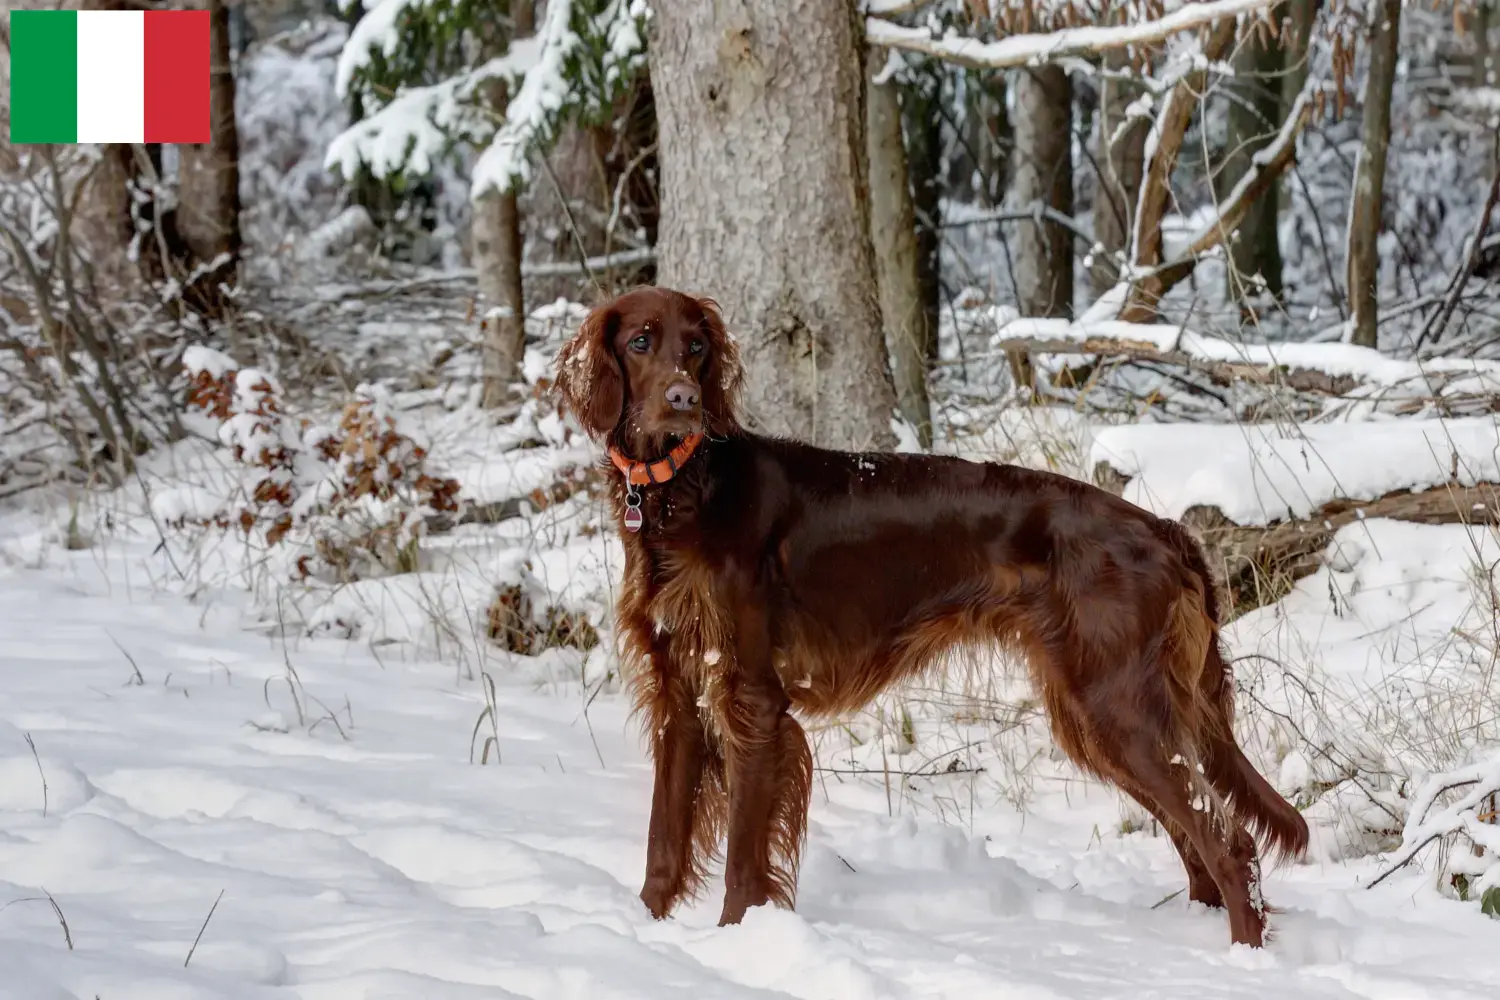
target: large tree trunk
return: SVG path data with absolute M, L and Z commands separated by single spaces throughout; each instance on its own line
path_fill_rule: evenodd
M 747 363 L 746 414 L 751 427 L 838 447 L 887 448 L 894 442 L 890 424 L 896 398 L 887 368 L 869 229 L 863 70 L 863 21 L 850 0 L 723 0 L 715 3 L 668 3 L 655 7 L 650 55 L 660 129 L 661 191 L 659 283 L 720 300 L 727 323 L 739 336 Z
M 1390 134 L 1391 99 L 1399 49 L 1401 0 L 1373 0 L 1366 35 L 1369 66 L 1364 96 L 1361 144 L 1357 158 L 1349 222 L 1347 252 L 1351 323 L 1349 342 L 1373 348 L 1377 346 L 1377 303 L 1379 268 L 1378 239 L 1381 227 L 1384 179 Z
M 1221 200 L 1229 196 L 1241 179 L 1254 170 L 1253 157 L 1276 136 L 1281 120 L 1280 74 L 1284 65 L 1278 44 L 1252 29 L 1250 38 L 1244 41 L 1234 59 L 1235 75 L 1227 122 L 1227 146 L 1216 193 Z M 1253 202 L 1228 242 L 1227 292 L 1230 299 L 1241 304 L 1242 313 L 1249 319 L 1267 300 L 1278 301 L 1283 293 L 1282 264 L 1278 234 L 1279 205 L 1278 186 L 1274 185 Z
M 1073 213 L 1072 114 L 1072 92 L 1069 77 L 1062 68 L 1050 65 L 1017 71 L 1013 81 L 1015 145 L 1012 200 L 1018 210 L 1030 209 L 1039 202 L 1068 217 Z M 1073 233 L 1064 224 L 1021 222 L 1014 255 L 1019 309 L 1022 316 L 1069 317 L 1073 311 Z
M 913 203 L 910 190 L 898 92 L 895 82 L 869 83 L 867 106 L 870 177 L 870 227 L 875 256 L 880 305 L 898 404 L 903 415 L 916 431 L 923 448 L 932 445 L 932 429 L 926 381 L 930 333 L 921 294 L 920 259 Z M 886 63 L 887 50 L 873 46 L 869 51 L 868 72 L 871 81 Z
M 210 142 L 201 144 L 186 144 L 178 147 L 178 204 L 175 214 L 175 229 L 190 257 L 189 268 L 207 263 L 227 254 L 230 263 L 215 269 L 210 281 L 232 283 L 237 279 L 241 245 L 238 148 L 238 136 L 235 115 L 235 89 L 229 32 L 229 12 L 222 0 L 206 0 L 210 16 Z
M 1126 108 L 1139 96 L 1137 88 L 1131 88 L 1120 79 L 1105 79 L 1101 81 L 1100 109 L 1098 124 L 1097 160 L 1101 168 L 1093 209 L 1093 231 L 1096 244 L 1090 273 L 1091 293 L 1097 298 L 1119 283 L 1128 257 L 1130 235 L 1143 172 L 1146 140 L 1150 130 L 1150 120 L 1142 115 L 1127 122 Z M 1108 51 L 1103 58 L 1106 68 L 1122 71 L 1127 63 L 1125 50 Z
M 476 271 L 483 331 L 481 405 L 491 409 L 508 400 L 513 383 L 517 380 L 524 351 L 525 304 L 521 269 L 524 247 L 517 191 L 513 188 L 503 193 L 491 192 L 471 204 L 472 261 Z M 533 29 L 532 0 L 512 0 L 511 13 L 514 31 L 511 41 L 530 34 Z M 486 98 L 494 114 L 503 121 L 508 107 L 508 85 L 499 79 L 488 86 Z

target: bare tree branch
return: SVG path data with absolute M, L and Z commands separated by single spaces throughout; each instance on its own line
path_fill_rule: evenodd
M 1222 58 L 1235 39 L 1237 29 L 1234 20 L 1226 19 L 1215 25 L 1203 47 L 1203 64 L 1181 76 L 1164 97 L 1147 142 L 1148 155 L 1136 210 L 1130 257 L 1131 271 L 1137 273 L 1154 268 L 1160 263 L 1162 251 L 1161 225 L 1167 211 L 1171 192 L 1170 180 L 1177 163 L 1185 137 L 1207 83 L 1208 65 Z M 1154 318 L 1156 303 L 1161 298 L 1150 278 L 1133 285 L 1120 318 L 1139 322 Z
M 1441 336 L 1462 296 L 1466 284 L 1478 265 L 1485 243 L 1491 219 L 1497 204 L 1500 200 L 1500 132 L 1496 132 L 1493 161 L 1495 166 L 1489 191 L 1463 262 L 1450 279 L 1443 303 L 1426 322 L 1415 342 L 1417 348 L 1421 348 L 1430 335 L 1435 344 Z
M 1309 84 L 1298 98 L 1276 137 L 1253 157 L 1251 167 L 1219 207 L 1217 217 L 1200 231 L 1179 258 L 1158 268 L 1136 285 L 1149 287 L 1152 304 L 1156 302 L 1191 273 L 1202 256 L 1210 250 L 1227 242 L 1254 202 L 1265 195 L 1295 161 L 1297 138 L 1312 115 L 1317 95 L 1323 92 L 1323 84 Z

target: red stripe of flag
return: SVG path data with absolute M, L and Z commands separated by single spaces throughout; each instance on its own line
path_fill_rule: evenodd
M 145 11 L 144 16 L 144 142 L 149 143 L 205 143 L 211 140 L 210 88 L 210 15 L 208 11 Z

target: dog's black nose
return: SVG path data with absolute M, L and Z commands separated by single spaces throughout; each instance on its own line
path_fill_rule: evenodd
M 700 395 L 697 387 L 685 382 L 677 382 L 670 385 L 667 389 L 665 395 L 667 401 L 676 411 L 689 411 L 698 405 L 700 401 Z

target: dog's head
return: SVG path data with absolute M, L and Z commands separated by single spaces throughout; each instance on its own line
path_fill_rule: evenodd
M 617 444 L 659 450 L 669 440 L 701 432 L 720 437 L 738 427 L 736 408 L 742 376 L 737 347 L 726 331 L 715 302 L 663 288 L 643 286 L 594 309 L 558 355 L 555 386 L 564 406 L 593 437 Z

